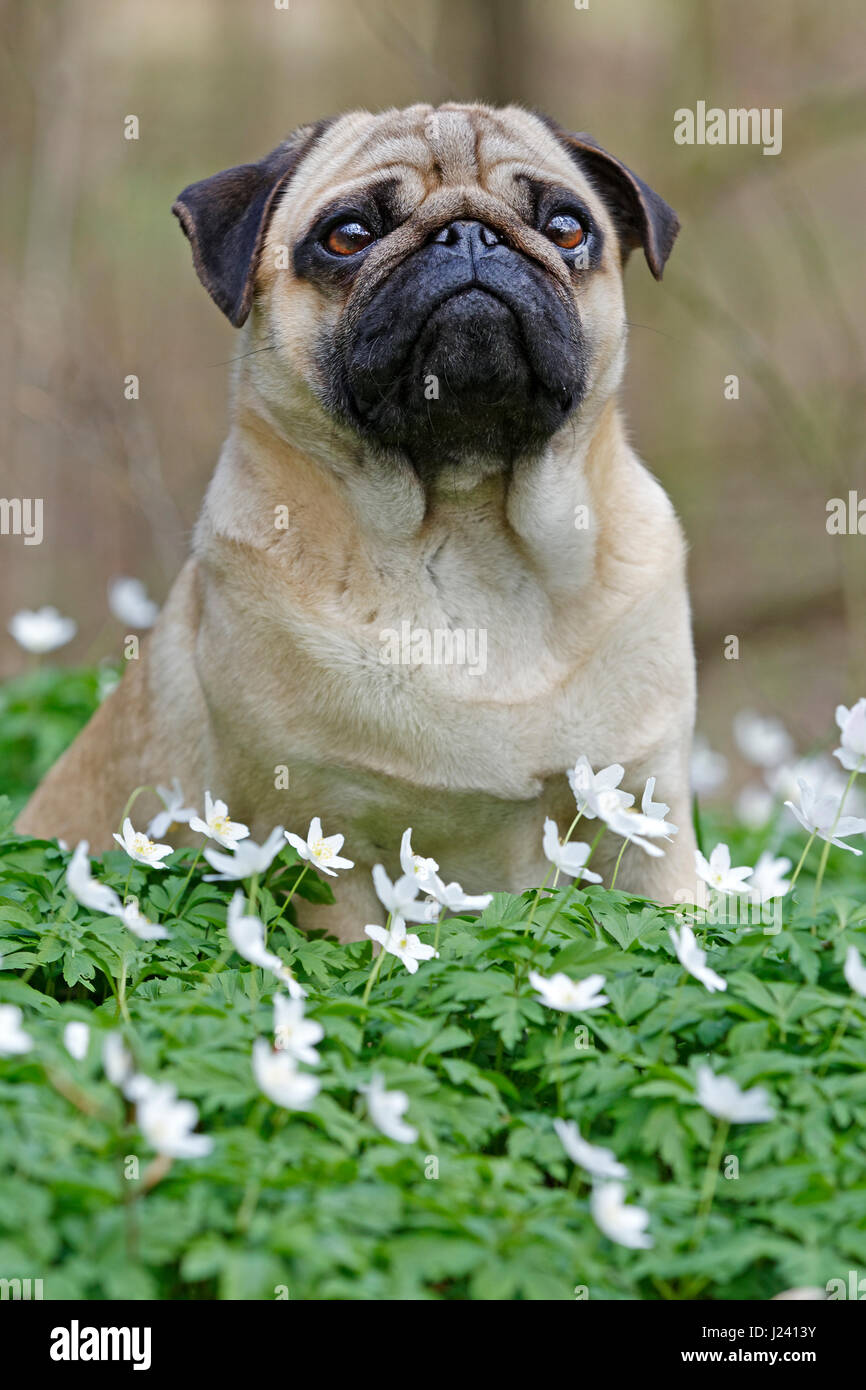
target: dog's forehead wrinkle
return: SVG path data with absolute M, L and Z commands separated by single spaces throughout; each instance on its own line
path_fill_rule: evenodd
M 479 132 L 471 113 L 467 111 L 440 109 L 429 116 L 425 124 L 425 133 L 430 151 L 444 181 L 475 182 L 479 176 L 478 146 Z
M 379 135 L 373 135 L 365 142 L 360 151 L 352 156 L 352 162 L 357 162 L 358 154 L 371 158 L 376 165 L 390 162 L 427 167 L 430 162 L 430 147 L 421 135 L 413 135 L 404 131 L 383 137 Z

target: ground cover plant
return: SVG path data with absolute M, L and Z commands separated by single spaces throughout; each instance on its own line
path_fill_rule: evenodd
M 133 797 L 113 850 L 93 861 L 85 848 L 17 836 L 12 814 L 33 776 L 34 750 L 62 744 L 96 698 L 96 675 L 41 672 L 0 696 L 8 798 L 0 822 L 0 1277 L 42 1279 L 45 1299 L 766 1299 L 797 1285 L 831 1290 L 866 1265 L 866 896 L 861 855 L 865 827 L 835 786 L 821 798 L 804 765 L 790 815 L 780 804 L 761 828 L 703 820 L 693 902 L 668 908 L 593 882 L 591 850 L 600 833 L 621 835 L 624 854 L 660 851 L 671 830 L 651 784 L 639 812 L 625 803 L 616 771 L 572 768 L 576 825 L 545 830 L 548 881 L 530 893 L 469 899 L 404 836 L 401 879 L 376 881 L 386 923 L 352 946 L 297 931 L 292 899 L 329 900 L 334 877 L 354 870 L 337 826 L 281 827 L 257 847 L 214 792 L 203 807 L 185 806 L 182 788 L 165 789 L 166 813 L 140 832 Z M 837 712 L 841 785 L 852 799 L 866 756 L 866 701 Z M 171 823 L 184 820 L 200 831 L 200 849 L 171 849 Z

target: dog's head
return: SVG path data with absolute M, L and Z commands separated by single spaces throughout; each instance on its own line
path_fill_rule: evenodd
M 629 251 L 641 245 L 653 274 L 659 279 L 679 226 L 673 210 L 635 175 L 586 136 L 573 135 L 522 109 L 452 104 L 373 114 L 353 113 L 300 130 L 260 162 L 225 171 L 186 188 L 173 207 L 191 243 L 196 272 L 220 308 L 239 327 L 252 312 L 258 338 L 272 353 L 267 375 L 306 384 L 327 412 L 373 445 L 403 452 L 422 476 L 441 466 L 483 461 L 486 471 L 538 449 L 576 413 L 612 393 L 621 375 L 625 330 L 621 275 Z

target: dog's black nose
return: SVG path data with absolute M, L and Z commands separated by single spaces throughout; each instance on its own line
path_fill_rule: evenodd
M 448 247 L 460 254 L 470 256 L 482 254 L 500 243 L 503 239 L 500 234 L 482 222 L 474 220 L 455 220 L 438 230 L 431 239 L 433 243 Z

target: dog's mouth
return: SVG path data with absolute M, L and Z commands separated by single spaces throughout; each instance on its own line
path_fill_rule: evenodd
M 543 269 L 516 250 L 474 235 L 477 224 L 460 224 L 465 244 L 462 254 L 443 254 L 440 239 L 414 253 L 377 287 L 341 348 L 345 390 L 344 408 L 362 434 L 404 451 L 422 473 L 481 457 L 507 466 L 518 456 L 544 444 L 580 402 L 585 384 L 585 355 L 579 319 Z

